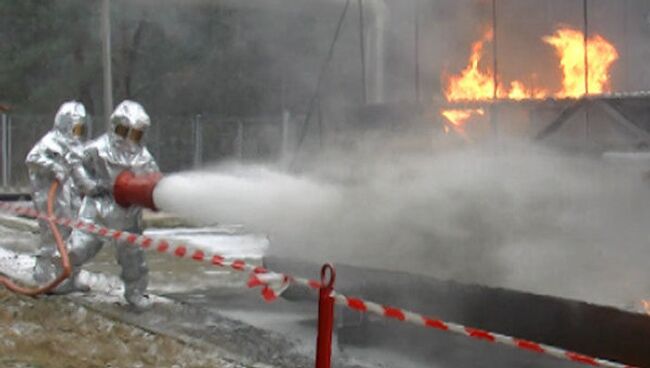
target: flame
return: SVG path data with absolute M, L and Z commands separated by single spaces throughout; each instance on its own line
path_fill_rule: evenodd
M 484 43 L 492 39 L 492 32 L 487 32 L 482 39 L 473 43 L 471 53 L 468 64 L 464 70 L 457 76 L 449 76 L 446 85 L 445 92 L 445 96 L 448 101 L 469 100 L 485 99 L 492 98 L 494 93 L 494 78 L 492 73 L 488 71 L 480 71 L 479 64 L 481 60 Z
M 562 90 L 557 93 L 556 97 L 579 97 L 585 94 L 585 80 L 584 37 L 582 32 L 568 28 L 560 28 L 551 36 L 542 37 L 544 42 L 554 47 L 557 55 L 560 59 L 560 63 L 563 73 Z M 609 90 L 609 69 L 618 58 L 618 53 L 613 45 L 600 35 L 595 35 L 588 39 L 587 47 L 588 67 L 588 84 L 589 94 L 602 93 Z
M 542 99 L 548 97 L 549 94 L 547 90 L 541 89 L 529 88 L 523 83 L 516 80 L 511 82 L 509 91 L 507 95 L 508 98 L 513 100 L 534 99 Z
M 472 45 L 472 52 L 470 56 L 468 64 L 460 74 L 456 76 L 447 76 L 445 95 L 447 101 L 478 100 L 484 100 L 494 98 L 494 75 L 492 71 L 488 70 L 480 70 L 479 66 L 482 59 L 484 43 L 492 40 L 492 32 L 487 32 L 481 39 Z M 547 96 L 547 92 L 543 90 L 538 90 L 527 87 L 523 82 L 515 80 L 510 83 L 510 89 L 505 89 L 502 85 L 498 85 L 496 93 L 499 98 L 505 97 L 517 100 L 528 98 L 543 98 Z
M 544 42 L 554 47 L 559 60 L 559 67 L 563 71 L 562 90 L 554 93 L 542 88 L 533 88 L 518 80 L 511 81 L 506 89 L 500 82 L 496 89 L 496 97 L 515 100 L 532 99 L 542 99 L 551 96 L 562 98 L 570 97 L 575 98 L 585 94 L 584 71 L 584 41 L 582 32 L 571 28 L 558 28 L 554 34 L 541 38 Z M 492 70 L 481 70 L 480 66 L 483 55 L 484 44 L 492 40 L 492 31 L 484 33 L 481 39 L 473 43 L 470 57 L 465 68 L 458 75 L 444 75 L 445 83 L 444 95 L 447 101 L 489 100 L 494 98 L 495 88 L 495 78 Z M 618 58 L 618 54 L 614 46 L 600 35 L 595 35 L 588 39 L 588 71 L 589 93 L 601 93 L 609 91 L 610 69 L 612 65 Z M 451 110 L 441 110 L 441 114 L 452 124 L 459 127 L 465 124 L 474 115 L 484 115 L 483 109 L 469 109 L 463 110 L 453 109 Z
M 518 81 L 514 81 L 512 82 L 511 83 L 511 90 L 508 96 L 510 98 L 516 100 L 522 100 L 528 97 L 528 92 L 527 94 L 526 88 L 524 84 Z
M 450 123 L 457 127 L 462 127 L 467 120 L 471 117 L 475 115 L 481 115 L 481 117 L 485 113 L 483 109 L 449 109 L 447 110 L 442 110 L 441 113 Z
M 483 52 L 483 47 L 484 43 L 492 39 L 492 32 L 487 32 L 481 40 L 477 41 L 472 44 L 472 52 L 470 56 L 468 64 L 460 74 L 456 76 L 448 76 L 445 91 L 445 96 L 448 101 L 472 100 L 487 99 L 492 98 L 494 94 L 494 78 L 492 73 L 488 71 L 482 71 L 479 67 Z M 452 126 L 457 133 L 464 134 L 463 126 L 473 115 L 484 115 L 484 109 L 447 109 L 440 112 Z
M 641 303 L 646 313 L 646 314 L 650 315 L 650 300 L 641 300 Z

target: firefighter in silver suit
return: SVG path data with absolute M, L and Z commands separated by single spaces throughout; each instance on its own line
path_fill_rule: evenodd
M 109 131 L 87 145 L 81 158 L 81 165 L 75 165 L 74 177 L 85 195 L 79 213 L 79 219 L 108 228 L 136 233 L 142 233 L 142 208 L 134 206 L 124 208 L 117 204 L 112 193 L 113 184 L 117 176 L 124 170 L 129 170 L 136 174 L 145 174 L 159 171 L 156 162 L 144 145 L 145 134 L 150 125 L 150 118 L 140 104 L 126 100 L 119 104 L 110 117 Z M 122 271 L 120 276 L 124 283 L 124 294 L 126 301 L 137 309 L 147 309 L 151 304 L 149 296 L 145 294 L 148 282 L 148 270 L 143 250 L 138 247 L 121 242 L 114 242 L 116 247 L 116 257 Z M 105 240 L 94 235 L 75 230 L 72 234 L 69 245 L 73 274 L 66 284 L 74 283 L 78 276 L 80 267 L 100 250 Z
M 73 163 L 82 151 L 85 134 L 87 116 L 83 104 L 75 101 L 62 103 L 55 117 L 53 129 L 40 139 L 27 155 L 26 162 L 30 181 L 34 208 L 44 214 L 47 213 L 48 191 L 54 180 L 59 181 L 59 188 L 53 208 L 55 216 L 72 218 L 76 217 L 81 203 L 81 198 L 79 190 L 71 176 Z M 40 283 L 48 282 L 56 278 L 59 262 L 54 238 L 45 220 L 39 218 L 40 242 L 33 274 L 35 280 Z M 64 240 L 70 235 L 70 229 L 63 227 L 58 228 Z

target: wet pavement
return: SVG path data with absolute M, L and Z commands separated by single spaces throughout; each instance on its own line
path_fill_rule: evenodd
M 427 367 L 448 368 L 484 368 L 505 367 L 576 368 L 580 365 L 550 357 L 518 350 L 505 346 L 477 341 L 453 334 L 425 329 L 400 322 L 383 320 L 373 316 L 373 325 L 364 332 L 374 334 L 373 338 L 366 343 L 340 344 L 341 334 L 346 333 L 338 327 L 334 337 L 334 356 L 339 359 L 339 364 L 357 365 L 363 367 L 421 368 Z M 276 332 L 300 342 L 302 354 L 313 357 L 315 342 L 317 304 L 309 302 L 291 302 L 284 300 L 279 300 L 269 305 L 261 301 L 254 295 L 233 290 L 214 290 L 197 291 L 168 295 L 173 300 L 182 300 L 191 305 L 199 305 L 232 319 L 242 321 L 261 329 Z M 410 344 L 414 335 L 433 348 L 427 349 Z M 345 312 L 339 308 L 336 312 L 339 317 Z M 404 339 L 405 334 L 411 335 L 409 340 Z

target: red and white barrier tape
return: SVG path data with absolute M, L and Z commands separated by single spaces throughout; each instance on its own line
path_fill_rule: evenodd
M 462 335 L 487 342 L 505 344 L 520 349 L 528 351 L 552 356 L 558 358 L 596 367 L 631 368 L 634 366 L 617 363 L 584 355 L 554 347 L 483 330 L 463 326 L 459 324 L 447 322 L 428 317 L 399 308 L 381 305 L 373 302 L 369 302 L 358 298 L 348 297 L 335 292 L 333 296 L 337 304 L 344 306 L 350 309 L 365 313 L 371 313 L 382 316 L 386 318 L 414 324 L 422 327 L 435 329 Z
M 227 261 L 224 257 L 218 254 L 208 254 L 201 250 L 189 246 L 182 242 L 167 240 L 159 238 L 155 239 L 147 236 L 107 228 L 78 220 L 53 218 L 57 224 L 93 234 L 107 239 L 125 242 L 132 245 L 137 245 L 146 250 L 154 250 L 160 253 L 165 253 L 181 258 L 188 258 L 195 261 L 206 262 L 216 266 L 229 268 L 238 271 L 251 273 L 247 284 L 249 288 L 262 287 L 262 297 L 268 301 L 274 300 L 288 287 L 289 283 L 296 283 L 317 291 L 321 285 L 319 281 L 295 277 L 288 275 L 272 272 L 262 267 L 249 264 L 242 260 Z M 634 368 L 633 366 L 622 364 L 588 356 L 555 347 L 503 335 L 439 320 L 396 307 L 387 306 L 353 297 L 348 297 L 333 291 L 336 303 L 347 308 L 358 312 L 375 314 L 386 318 L 409 323 L 420 326 L 454 333 L 492 343 L 498 343 L 514 347 L 523 350 L 547 355 L 585 365 L 597 367 L 626 368 Z M 12 204 L 5 202 L 0 202 L 0 208 L 21 215 L 38 218 L 48 217 L 31 208 Z
M 317 290 L 321 284 L 314 280 L 300 279 L 295 279 L 289 276 L 269 271 L 260 266 L 252 265 L 240 259 L 228 260 L 222 255 L 215 253 L 209 253 L 186 244 L 185 242 L 150 237 L 143 235 L 108 228 L 84 221 L 65 218 L 53 218 L 54 222 L 60 225 L 95 235 L 110 240 L 120 241 L 131 245 L 139 246 L 145 250 L 168 254 L 178 258 L 187 258 L 195 261 L 207 263 L 215 266 L 228 268 L 240 272 L 246 272 L 251 275 L 247 284 L 249 288 L 261 287 L 262 297 L 269 302 L 278 298 L 291 282 L 308 285 Z M 30 207 L 22 206 L 0 201 L 0 208 L 24 216 L 46 219 L 48 216 Z

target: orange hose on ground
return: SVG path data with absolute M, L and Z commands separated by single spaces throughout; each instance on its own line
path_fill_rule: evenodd
M 25 295 L 34 297 L 40 294 L 46 293 L 54 289 L 71 275 L 72 269 L 66 247 L 63 239 L 53 219 L 54 217 L 54 211 L 53 207 L 59 185 L 58 181 L 54 181 L 51 186 L 48 193 L 47 210 L 48 219 L 47 219 L 48 225 L 55 239 L 57 249 L 60 255 L 63 268 L 62 272 L 59 276 L 49 283 L 43 286 L 35 288 L 30 288 L 19 286 L 10 279 L 5 277 L 0 277 L 0 284 L 1 284 L 11 291 Z

